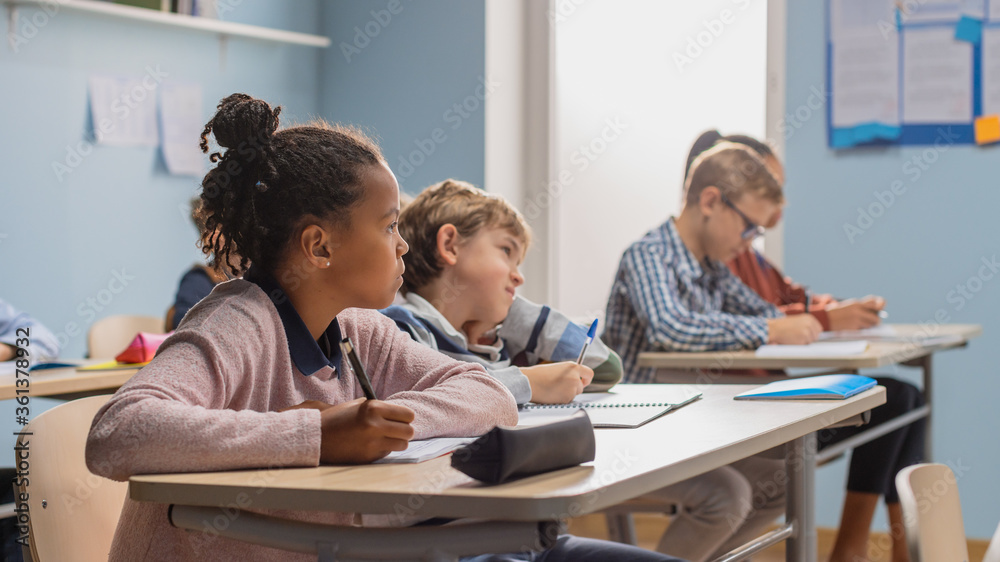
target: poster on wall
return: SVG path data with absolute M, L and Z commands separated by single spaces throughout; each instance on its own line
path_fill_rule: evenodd
M 827 0 L 827 77 L 832 101 L 828 109 L 828 145 L 835 149 L 877 145 L 931 145 L 946 139 L 948 143 L 990 144 L 1000 140 L 1000 0 L 928 0 L 920 2 L 897 2 L 893 0 Z

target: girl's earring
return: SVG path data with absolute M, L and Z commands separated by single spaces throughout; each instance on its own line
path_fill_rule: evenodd
M 332 262 L 328 261 L 326 263 L 326 267 L 330 267 L 331 263 Z

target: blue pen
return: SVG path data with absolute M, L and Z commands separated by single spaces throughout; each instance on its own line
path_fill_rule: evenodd
M 582 364 L 584 357 L 596 334 L 596 330 L 598 325 L 598 319 L 595 319 L 588 330 L 587 337 L 579 355 L 577 362 L 578 364 Z

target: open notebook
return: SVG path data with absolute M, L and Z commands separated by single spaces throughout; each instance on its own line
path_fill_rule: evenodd
M 607 392 L 582 394 L 569 404 L 544 405 L 529 403 L 519 409 L 519 426 L 535 425 L 569 417 L 582 408 L 586 410 L 595 428 L 636 428 L 699 398 L 701 394 L 690 387 L 679 385 L 620 385 Z

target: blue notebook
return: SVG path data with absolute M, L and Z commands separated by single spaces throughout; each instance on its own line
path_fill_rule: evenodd
M 844 399 L 874 387 L 877 383 L 874 379 L 865 376 L 848 374 L 837 374 L 807 377 L 799 377 L 773 382 L 735 396 L 735 400 L 810 399 Z

